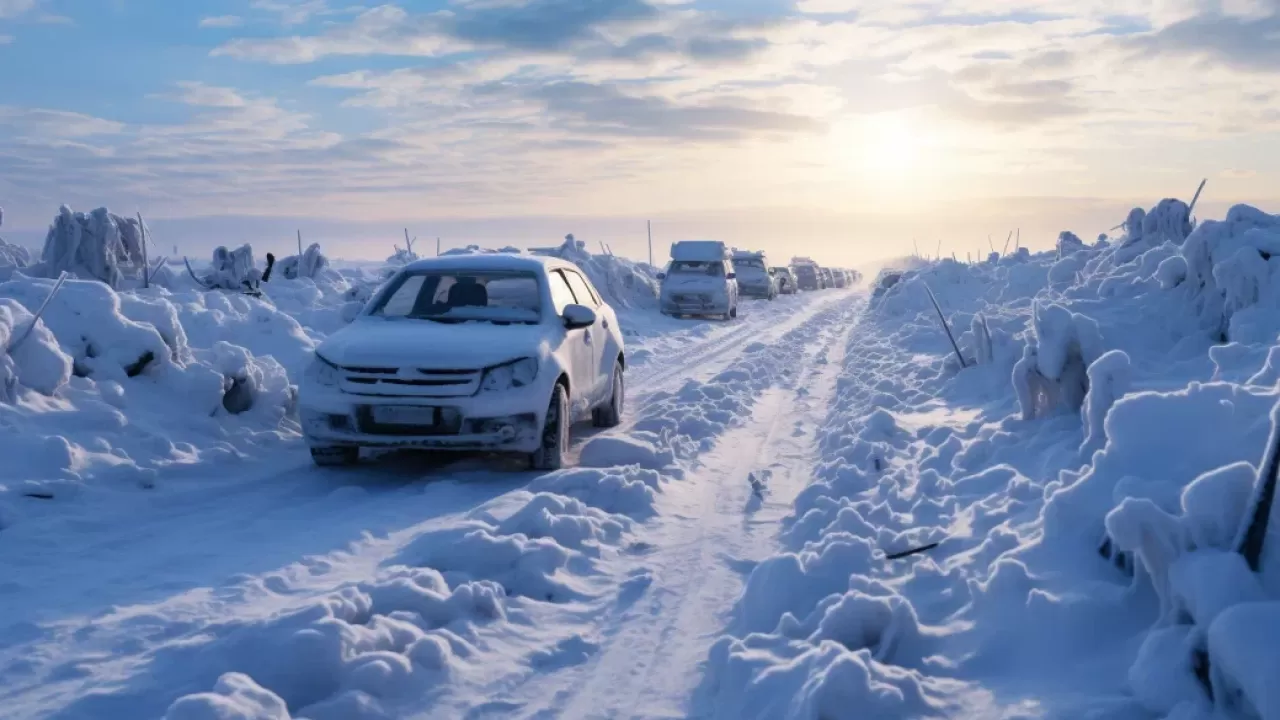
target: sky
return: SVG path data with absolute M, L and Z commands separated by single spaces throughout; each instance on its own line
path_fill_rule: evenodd
M 851 264 L 913 250 L 977 255 L 1018 229 L 1024 245 L 1044 249 L 1065 228 L 1089 239 L 1119 223 L 1129 207 L 1192 194 L 1202 177 L 1209 179 L 1197 215 L 1218 216 L 1237 201 L 1276 211 L 1280 196 L 1280 0 L 402 0 L 387 4 L 350 4 L 341 0 L 0 0 L 0 197 L 6 238 L 37 245 L 59 205 L 145 213 L 161 245 L 204 256 L 215 243 L 289 249 L 298 230 L 336 256 L 384 258 L 405 230 L 431 244 L 552 244 L 566 233 L 640 259 L 648 253 L 646 222 L 653 222 L 655 260 L 678 238 L 714 238 L 784 256 L 807 253 L 832 264 Z

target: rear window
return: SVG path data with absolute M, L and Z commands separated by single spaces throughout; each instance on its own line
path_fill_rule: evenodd
M 763 260 L 759 258 L 736 258 L 732 261 L 735 267 L 740 269 L 744 268 L 765 269 L 765 265 Z
M 683 261 L 673 261 L 669 270 L 669 274 L 702 274 L 716 276 L 724 276 L 724 270 L 723 262 Z
M 541 298 L 537 276 L 530 272 L 473 271 L 453 271 L 445 272 L 428 270 L 419 272 L 408 272 L 393 280 L 390 288 L 381 298 L 370 314 L 388 318 L 422 319 L 443 322 L 478 321 L 500 323 L 537 323 L 541 315 Z

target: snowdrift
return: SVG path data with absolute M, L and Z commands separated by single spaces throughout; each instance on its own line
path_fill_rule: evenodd
M 1129 214 L 1121 235 L 1088 244 L 1066 231 L 1050 253 L 1021 252 L 968 265 L 947 260 L 881 273 L 863 326 L 852 333 L 838 402 L 819 441 L 831 461 L 797 500 L 785 537 L 788 551 L 756 566 L 738 606 L 735 630 L 715 647 L 707 684 L 727 718 L 834 717 L 850 712 L 888 717 L 967 714 L 969 682 L 991 688 L 1026 677 L 1055 686 L 1035 691 L 1042 713 L 1064 717 L 1094 715 L 1280 718 L 1272 688 L 1280 633 L 1280 509 L 1262 502 L 1280 432 L 1280 369 L 1280 217 L 1238 205 L 1221 221 L 1192 222 L 1186 203 L 1170 199 Z M 1270 513 L 1261 553 L 1241 553 L 1245 538 Z M 956 357 L 928 294 L 935 294 L 963 359 Z M 993 697 L 993 711 L 1012 711 L 1018 699 Z

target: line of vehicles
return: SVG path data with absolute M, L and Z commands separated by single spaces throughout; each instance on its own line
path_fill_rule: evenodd
M 757 251 L 732 250 L 723 242 L 698 240 L 672 243 L 671 260 L 666 269 L 657 275 L 661 283 L 659 296 L 660 312 L 670 316 L 709 316 L 729 319 L 737 317 L 739 301 L 744 298 L 774 300 L 778 295 L 832 288 L 850 287 L 860 279 L 856 271 L 821 266 L 808 257 L 794 257 L 788 266 L 771 266 L 765 253 Z
M 624 410 L 627 357 L 618 317 L 579 266 L 557 257 L 504 254 L 470 254 L 417 260 L 402 267 L 374 295 L 350 323 L 321 342 L 298 387 L 300 425 L 315 464 L 329 466 L 354 464 L 364 450 L 410 448 L 446 451 L 484 451 L 523 455 L 533 470 L 559 469 L 567 460 L 571 427 L 586 420 L 605 428 L 619 425 Z M 852 284 L 857 275 L 796 257 L 789 266 L 770 266 L 763 252 L 732 252 L 721 242 L 696 241 L 673 244 L 671 264 L 662 275 L 662 313 L 736 316 L 740 297 L 762 298 Z

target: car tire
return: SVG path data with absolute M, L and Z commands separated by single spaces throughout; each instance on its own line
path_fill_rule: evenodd
M 728 319 L 736 319 L 738 315 L 738 309 L 736 305 L 730 309 L 728 315 Z
M 530 465 L 533 470 L 542 471 L 551 471 L 563 468 L 568 451 L 570 430 L 569 415 L 569 404 L 566 388 L 558 382 L 554 387 L 549 403 L 541 440 L 541 445 L 538 450 L 530 454 Z
M 621 423 L 625 402 L 625 385 L 622 364 L 615 362 L 612 378 L 612 392 L 609 401 L 604 405 L 593 410 L 593 423 L 596 427 L 605 428 L 617 427 Z
M 314 464 L 321 467 L 336 467 L 353 465 L 359 460 L 359 448 L 350 446 L 331 446 L 327 447 L 310 447 L 310 453 Z

